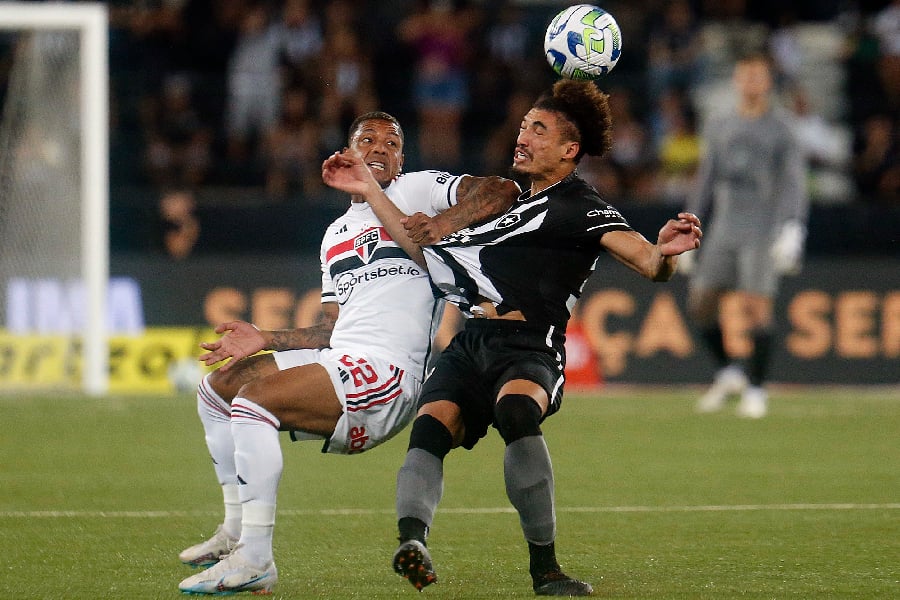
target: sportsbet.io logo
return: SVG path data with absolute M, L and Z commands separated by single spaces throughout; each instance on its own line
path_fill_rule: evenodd
M 362 272 L 346 272 L 338 275 L 335 281 L 335 289 L 338 300 L 341 304 L 345 303 L 350 296 L 355 286 L 365 283 L 372 282 L 386 277 L 399 276 L 408 276 L 415 277 L 421 275 L 421 271 L 415 267 L 409 267 L 401 265 L 390 264 L 386 266 L 371 266 L 368 271 Z

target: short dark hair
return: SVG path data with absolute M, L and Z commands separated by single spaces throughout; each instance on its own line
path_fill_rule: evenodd
M 735 62 L 737 64 L 756 62 L 763 63 L 771 69 L 773 66 L 773 60 L 771 55 L 764 50 L 756 49 L 751 49 L 745 51 L 738 56 Z
M 607 94 L 601 91 L 593 81 L 560 79 L 546 92 L 539 97 L 533 107 L 558 113 L 572 126 L 570 131 L 563 132 L 580 145 L 579 153 L 576 157 L 576 163 L 586 154 L 594 156 L 604 156 L 612 146 L 612 120 Z
M 381 111 L 371 111 L 358 116 L 351 124 L 348 131 L 348 144 L 356 131 L 363 122 L 373 120 L 378 120 L 390 122 L 396 126 L 400 135 L 401 141 L 405 141 L 403 130 L 398 120 L 393 116 L 388 113 Z

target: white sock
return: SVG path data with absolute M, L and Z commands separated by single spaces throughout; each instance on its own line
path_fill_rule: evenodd
M 231 415 L 232 434 L 235 446 L 235 463 L 237 468 L 239 497 L 242 505 L 241 542 L 244 546 L 241 553 L 251 562 L 262 568 L 272 560 L 272 541 L 274 526 L 277 491 L 283 466 L 283 458 L 278 436 L 279 421 L 273 414 L 250 400 L 239 397 L 233 400 Z
M 209 384 L 209 374 L 199 384 L 197 398 L 198 414 L 204 429 L 206 444 L 212 459 L 217 478 L 222 488 L 225 516 L 222 527 L 230 537 L 238 538 L 240 534 L 241 509 L 237 493 L 237 476 L 234 458 L 235 449 L 231 429 L 231 407 Z
M 256 566 L 262 568 L 268 565 L 273 559 L 273 537 L 276 508 L 275 504 L 268 504 L 256 501 L 247 501 L 243 506 L 242 531 L 240 541 L 242 547 L 240 551 L 243 557 Z
M 220 485 L 237 483 L 234 459 L 234 446 L 231 429 L 231 407 L 209 384 L 208 375 L 199 383 L 197 398 L 197 411 L 204 429 L 206 443 L 211 456 Z
M 240 501 L 239 494 L 238 485 L 236 484 L 226 484 L 222 486 L 223 498 L 225 510 L 225 517 L 223 523 L 223 528 L 227 535 L 234 539 L 238 539 L 241 533 L 242 511 L 242 505 Z

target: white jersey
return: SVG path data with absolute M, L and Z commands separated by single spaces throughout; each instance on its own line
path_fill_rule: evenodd
M 388 234 L 367 203 L 352 203 L 348 211 L 328 227 L 323 238 L 320 255 L 322 274 L 322 302 L 339 302 L 340 316 L 331 335 L 331 348 L 363 351 L 385 358 L 417 377 L 422 378 L 434 335 L 440 322 L 444 302 L 436 302 L 427 272 L 413 262 Z M 402 175 L 386 188 L 385 192 L 398 208 L 407 214 L 421 212 L 433 216 L 456 203 L 456 189 L 461 177 L 434 171 L 422 171 Z

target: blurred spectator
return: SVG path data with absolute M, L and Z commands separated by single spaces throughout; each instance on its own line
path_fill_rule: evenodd
M 841 26 L 846 32 L 845 47 L 847 80 L 844 89 L 850 110 L 848 117 L 853 126 L 857 126 L 867 117 L 881 110 L 885 103 L 885 97 L 878 74 L 879 42 L 862 12 L 850 11 L 841 18 Z
M 413 77 L 413 92 L 417 115 L 419 160 L 433 168 L 458 170 L 461 157 L 461 134 L 462 118 L 469 105 L 469 73 L 466 65 L 469 36 L 475 25 L 473 12 L 467 8 L 457 8 L 452 0 L 422 0 L 417 10 L 398 25 L 399 38 L 414 49 L 417 57 Z
M 531 53 L 527 45 L 530 40 L 530 36 L 523 9 L 518 5 L 508 0 L 497 2 L 496 17 L 486 31 L 486 40 L 490 57 L 497 62 L 513 72 L 518 72 Z
M 158 211 L 163 249 L 172 259 L 181 260 L 190 255 L 196 244 L 200 234 L 200 224 L 196 214 L 196 202 L 193 192 L 185 189 L 174 189 L 163 194 L 159 202 Z
M 797 21 L 796 9 L 791 4 L 780 6 L 777 17 L 778 23 L 769 36 L 768 45 L 769 53 L 772 58 L 776 84 L 781 89 L 795 85 L 799 79 L 803 56 L 803 51 L 798 38 L 796 29 Z
M 645 124 L 637 118 L 632 106 L 632 92 L 625 88 L 617 87 L 609 91 L 609 102 L 614 126 L 612 131 L 613 139 L 612 148 L 607 158 L 621 175 L 625 196 L 629 199 L 642 195 L 646 196 L 645 200 L 654 200 L 652 184 L 652 168 L 655 156 L 651 138 Z
M 687 202 L 690 194 L 694 188 L 701 152 L 701 141 L 698 132 L 695 111 L 687 104 L 677 103 L 672 111 L 670 125 L 663 135 L 658 146 L 660 185 L 663 203 L 683 207 Z
M 167 73 L 180 68 L 183 47 L 180 43 L 185 34 L 181 15 L 185 0 L 151 0 L 143 2 L 132 2 L 122 5 L 115 5 L 110 8 L 110 25 L 114 30 L 127 32 L 130 49 L 133 72 L 139 79 L 139 86 L 145 89 L 158 89 Z
M 192 83 L 186 74 L 169 75 L 164 83 L 161 97 L 148 99 L 145 108 L 145 124 L 146 144 L 144 154 L 145 171 L 150 181 L 158 186 L 181 185 L 195 186 L 205 182 L 210 169 L 212 158 L 212 130 L 202 119 L 194 104 Z
M 323 59 L 320 72 L 321 82 L 321 100 L 320 117 L 323 125 L 324 141 L 325 145 L 336 150 L 345 144 L 345 133 L 355 117 L 378 108 L 374 79 L 374 73 L 370 58 L 371 53 L 362 47 L 358 34 L 346 25 L 342 25 L 326 30 Z
M 850 136 L 842 129 L 828 122 L 811 104 L 809 94 L 801 86 L 796 86 L 789 91 L 790 107 L 795 116 L 794 122 L 797 136 L 806 156 L 808 167 L 808 179 L 811 201 L 821 203 L 847 202 L 852 194 L 848 173 L 851 150 Z
M 256 160 L 256 145 L 264 133 L 275 124 L 279 116 L 281 92 L 280 56 L 281 40 L 277 27 L 272 25 L 268 5 L 262 2 L 254 2 L 247 7 L 241 21 L 237 43 L 229 60 L 227 79 L 227 104 L 225 128 L 227 139 L 227 153 L 233 167 L 247 167 L 249 160 Z
M 536 95 L 526 89 L 516 89 L 510 95 L 504 107 L 504 120 L 490 129 L 483 147 L 481 165 L 484 175 L 507 175 L 512 163 L 512 157 L 522 120 L 522 115 L 526 114 L 536 99 Z
M 873 30 L 878 40 L 880 57 L 878 67 L 878 72 L 891 109 L 900 111 L 900 0 L 893 0 L 876 14 L 873 23 Z
M 266 191 L 271 198 L 280 199 L 296 193 L 314 197 L 322 187 L 321 176 L 321 162 L 323 158 L 320 152 L 319 137 L 319 128 L 310 107 L 309 93 L 303 87 L 295 86 L 284 91 L 281 116 L 278 122 L 268 131 L 263 142 L 262 151 L 266 169 Z
M 663 8 L 661 20 L 651 26 L 648 49 L 648 89 L 651 102 L 660 97 L 667 88 L 674 87 L 684 88 L 693 86 L 701 75 L 701 62 L 702 50 L 699 25 L 688 0 L 669 0 Z
M 330 31 L 345 29 L 349 29 L 360 33 L 362 24 L 359 22 L 360 12 L 358 4 L 351 0 L 330 0 L 324 4 L 324 29 L 326 34 Z
M 473 152 L 464 152 L 466 159 L 472 164 L 463 164 L 462 168 L 467 172 L 477 171 L 485 175 L 505 173 L 510 164 L 511 148 L 517 135 L 521 115 L 525 114 L 541 89 L 552 84 L 554 74 L 547 66 L 542 52 L 534 50 L 543 42 L 531 32 L 525 9 L 511 0 L 502 0 L 490 6 L 477 36 L 483 44 L 472 51 L 479 59 L 472 61 L 471 103 L 465 118 L 465 139 L 472 147 Z M 479 153 L 488 163 L 478 160 Z
M 290 72 L 287 76 L 287 80 L 304 79 L 309 79 L 314 73 L 319 61 L 323 43 L 323 36 L 321 23 L 318 17 L 313 11 L 308 0 L 286 0 L 281 10 L 281 17 L 275 26 L 282 43 L 282 59 Z
M 896 117 L 886 114 L 877 114 L 866 119 L 862 127 L 854 162 L 854 173 L 858 189 L 864 200 L 877 204 L 900 206 L 900 148 L 897 141 L 898 125 Z
M 603 200 L 611 204 L 618 205 L 625 203 L 626 195 L 621 172 L 615 165 L 611 164 L 608 160 L 586 155 L 579 164 L 578 169 L 580 175 L 599 191 Z

